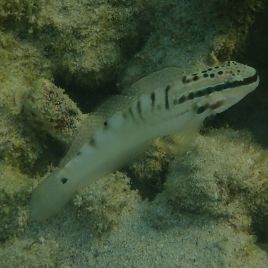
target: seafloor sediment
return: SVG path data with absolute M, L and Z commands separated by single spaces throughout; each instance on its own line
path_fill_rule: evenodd
M 267 40 L 268 7 L 260 0 L 213 0 L 167 1 L 117 0 L 77 1 L 1 0 L 0 5 L 0 229 L 0 267 L 205 267 L 268 267 L 268 161 L 267 114 L 268 110 L 266 85 L 268 65 Z M 103 101 L 129 87 L 141 77 L 168 66 L 177 66 L 183 74 L 230 59 L 241 61 L 258 69 L 261 79 L 259 88 L 240 103 L 222 114 L 208 120 L 193 144 L 176 155 L 165 141 L 156 141 L 136 160 L 120 171 L 107 175 L 77 194 L 71 202 L 57 215 L 43 223 L 31 222 L 29 218 L 29 202 L 32 190 L 45 174 L 56 167 L 66 152 L 87 114 L 96 110 Z M 78 141 L 88 136 L 85 130 Z

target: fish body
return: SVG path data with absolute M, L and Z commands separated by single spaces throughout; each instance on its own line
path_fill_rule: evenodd
M 81 185 L 89 184 L 98 178 L 122 166 L 135 150 L 143 144 L 155 138 L 177 133 L 182 133 L 189 129 L 198 130 L 206 117 L 224 111 L 239 101 L 258 86 L 259 76 L 254 68 L 233 61 L 229 61 L 220 66 L 215 66 L 199 72 L 185 76 L 181 76 L 177 68 L 167 68 L 152 74 L 140 80 L 123 93 L 134 96 L 124 109 L 118 110 L 104 121 L 102 126 L 95 131 L 81 147 L 77 153 L 61 167 L 53 172 L 34 189 L 31 201 L 31 217 L 35 220 L 44 220 L 59 211 L 69 200 Z

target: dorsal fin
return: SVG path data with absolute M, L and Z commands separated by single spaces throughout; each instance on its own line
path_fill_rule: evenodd
M 122 90 L 122 94 L 129 96 L 135 96 L 140 95 L 143 93 L 150 93 L 153 91 L 164 89 L 169 85 L 175 84 L 174 83 L 174 81 L 179 81 L 181 76 L 182 76 L 180 69 L 176 67 L 168 67 L 161 70 L 152 73 L 138 80 L 129 87 Z
M 107 118 L 107 117 L 111 116 L 115 113 L 119 111 L 121 111 L 125 109 L 130 105 L 131 101 L 133 101 L 134 97 L 122 95 L 114 95 L 112 96 L 101 104 L 96 110 L 95 113 L 99 115 Z

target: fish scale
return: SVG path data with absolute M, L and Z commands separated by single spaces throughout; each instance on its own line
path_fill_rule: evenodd
M 229 61 L 220 66 L 213 67 L 182 77 L 178 68 L 172 67 L 161 70 L 141 79 L 122 92 L 125 96 L 116 97 L 106 103 L 99 109 L 99 113 L 106 115 L 111 114 L 107 119 L 99 120 L 102 124 L 95 130 L 93 135 L 89 132 L 81 147 L 75 154 L 71 148 L 66 161 L 57 169 L 46 177 L 33 191 L 31 202 L 31 216 L 33 220 L 43 220 L 58 212 L 69 200 L 79 187 L 93 182 L 98 178 L 122 166 L 133 153 L 145 143 L 155 138 L 170 135 L 176 133 L 183 135 L 190 131 L 194 133 L 198 132 L 205 118 L 211 115 L 224 111 L 242 99 L 257 87 L 259 82 L 258 74 L 254 68 L 233 61 Z

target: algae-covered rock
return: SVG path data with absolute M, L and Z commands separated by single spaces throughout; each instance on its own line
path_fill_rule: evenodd
M 162 144 L 158 139 L 137 159 L 126 168 L 128 175 L 132 178 L 131 183 L 134 188 L 138 189 L 141 196 L 145 198 L 153 198 L 155 195 L 163 190 L 163 185 L 168 167 L 169 162 L 173 155 L 168 151 L 166 147 L 163 148 Z
M 55 241 L 47 240 L 41 238 L 41 239 L 33 241 L 32 239 L 16 239 L 6 243 L 2 247 L 0 251 L 0 266 L 3 267 L 35 267 L 48 267 L 46 268 L 58 267 L 57 258 L 59 253 L 58 250 L 58 245 Z
M 129 184 L 129 178 L 120 172 L 116 172 L 116 173 L 106 176 L 96 182 L 97 183 L 92 184 L 76 196 L 74 200 L 74 204 L 77 209 L 77 215 L 80 222 L 88 227 L 98 234 L 101 234 L 110 231 L 122 221 L 134 207 L 138 204 L 139 198 L 136 191 L 131 190 Z
M 5 161 L 12 165 L 28 171 L 33 167 L 43 151 L 42 145 L 37 139 L 36 134 L 29 129 L 21 116 L 22 107 L 25 94 L 28 92 L 34 82 L 41 74 L 45 77 L 49 77 L 48 65 L 46 60 L 43 60 L 39 52 L 29 44 L 20 43 L 16 37 L 12 34 L 0 32 L 0 56 L 1 60 L 0 69 L 0 131 L 1 135 L 0 142 L 0 159 Z
M 143 37 L 142 32 L 143 32 L 142 23 L 146 17 L 142 16 L 145 4 L 140 0 L 130 1 L 104 1 L 91 1 L 87 2 L 83 1 L 53 2 L 53 12 L 49 12 L 46 19 L 36 33 L 37 37 L 37 44 L 52 61 L 54 65 L 55 74 L 59 82 L 67 87 L 75 89 L 81 89 L 82 88 L 95 93 L 100 84 L 104 85 L 103 90 L 107 91 L 111 87 L 110 83 L 114 81 L 121 67 L 121 63 L 124 62 L 129 52 L 135 50 L 140 41 Z M 47 11 L 43 9 L 43 14 Z
M 267 222 L 268 204 L 267 200 L 268 186 L 268 171 L 265 167 L 267 163 L 268 156 L 266 152 L 252 142 L 250 136 L 241 132 L 225 129 L 212 132 L 204 137 L 199 137 L 196 144 L 196 148 L 190 151 L 182 157 L 179 157 L 171 166 L 167 179 L 165 195 L 177 211 L 186 211 L 199 214 L 206 214 L 224 218 L 240 229 L 250 230 L 252 222 L 258 222 L 259 227 L 254 231 L 258 233 L 260 229 L 267 234 L 264 230 L 267 229 Z
M 46 6 L 51 1 L 37 0 L 2 0 L 0 3 L 0 11 L 1 9 L 0 18 L 0 23 L 1 23 L 8 27 L 13 26 L 19 27 L 19 25 L 21 29 L 28 27 L 31 25 L 36 24 L 40 10 Z
M 33 133 L 29 129 L 25 128 L 24 124 L 13 117 L 8 116 L 7 114 L 3 113 L 0 117 L 0 160 L 13 166 L 24 170 L 30 172 L 39 158 L 43 151 L 42 145 L 39 144 L 39 141 Z
M 28 92 L 32 85 L 40 76 L 45 77 L 51 77 L 51 73 L 49 69 L 50 66 L 48 61 L 42 57 L 40 51 L 39 51 L 31 45 L 18 39 L 15 34 L 4 32 L 0 30 L 0 56 L 1 60 L 0 69 L 0 84 L 1 88 L 0 95 L 0 105 L 1 109 L 6 109 L 12 115 L 17 115 L 21 112 L 21 108 L 24 94 Z
M 56 87 L 53 83 L 48 80 L 44 79 L 39 79 L 36 83 L 31 91 L 26 95 L 25 100 L 23 104 L 23 111 L 26 117 L 30 124 L 33 124 L 36 130 L 41 129 L 45 132 L 50 134 L 51 136 L 60 141 L 65 145 L 70 143 L 77 129 L 82 118 L 82 114 L 75 103 L 67 96 L 61 88 Z
M 111 1 L 107 0 L 89 1 L 59 1 L 55 0 L 47 1 L 33 1 L 3 1 L 0 5 L 1 11 L 0 20 L 6 29 L 18 32 L 25 40 L 29 40 L 41 49 L 42 53 L 53 62 L 53 70 L 58 80 L 64 85 L 70 88 L 83 88 L 94 92 L 100 83 L 105 83 L 108 87 L 108 82 L 114 81 L 117 74 L 120 69 L 120 63 L 128 57 L 129 52 L 134 51 L 140 43 L 143 38 L 143 32 L 149 32 L 146 28 L 142 27 L 144 21 L 148 21 L 147 17 L 143 16 L 146 4 L 139 0 L 129 1 Z
M 252 169 L 252 175 L 250 179 L 244 183 L 244 187 L 249 194 L 246 197 L 244 201 L 252 217 L 252 221 L 254 230 L 257 234 L 260 242 L 264 242 L 268 240 L 268 155 L 267 150 L 261 152 L 261 154 L 258 160 L 254 165 Z
M 15 169 L 9 166 L 4 165 L 0 162 L 0 220 L 0 243 L 15 235 L 20 234 L 24 231 L 27 226 L 28 222 L 28 203 L 31 192 L 32 180 L 20 173 Z

